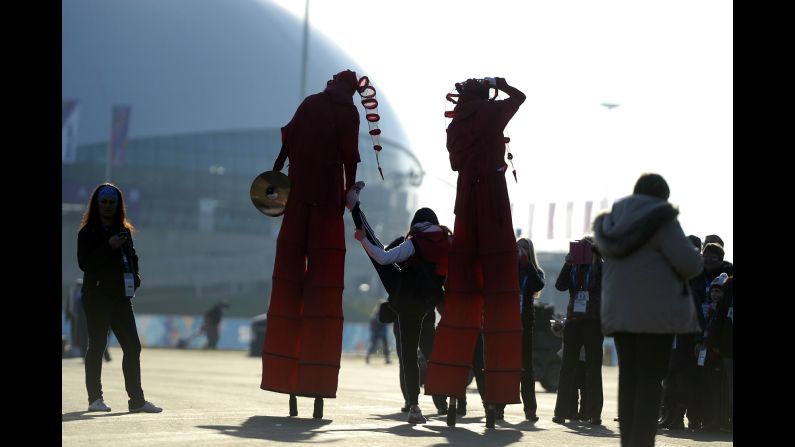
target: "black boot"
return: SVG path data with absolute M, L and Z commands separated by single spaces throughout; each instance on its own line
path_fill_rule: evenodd
M 296 396 L 291 394 L 289 398 L 289 415 L 292 416 L 296 416 L 298 415 L 297 406 L 297 401 Z
M 531 422 L 537 422 L 539 419 L 535 412 L 528 409 L 525 409 L 525 414 L 526 420 L 530 421 Z

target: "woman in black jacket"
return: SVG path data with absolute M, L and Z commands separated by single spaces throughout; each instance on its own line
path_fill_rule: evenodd
M 589 263 L 577 263 L 572 253 L 568 253 L 555 285 L 558 290 L 569 292 L 570 298 L 567 308 L 567 316 L 564 328 L 563 356 L 559 379 L 559 386 L 554 413 L 553 422 L 563 424 L 567 418 L 576 413 L 576 408 L 569 408 L 575 387 L 575 368 L 579 359 L 580 350 L 584 345 L 585 351 L 587 396 L 585 414 L 589 425 L 601 425 L 601 415 L 603 404 L 603 392 L 601 372 L 604 336 L 601 331 L 600 316 L 602 272 L 602 257 L 593 245 L 593 237 L 585 236 L 581 242 L 590 247 L 592 254 Z
M 435 212 L 429 208 L 421 208 L 414 213 L 407 236 L 398 238 L 386 247 L 382 244 L 368 222 L 360 207 L 359 194 L 364 186 L 364 182 L 357 182 L 348 193 L 347 203 L 356 227 L 355 238 L 359 240 L 375 268 L 389 296 L 388 302 L 395 315 L 395 327 L 399 364 L 401 372 L 401 386 L 408 410 L 408 422 L 412 424 L 422 424 L 427 422 L 418 404 L 420 389 L 420 371 L 417 352 L 422 347 L 421 340 L 424 325 L 433 325 L 433 320 L 430 316 L 444 295 L 443 285 L 447 274 L 448 260 L 452 234 L 447 227 L 440 225 Z M 440 413 L 445 413 L 444 396 L 434 396 L 434 402 Z M 432 355 L 430 349 L 422 355 Z
M 533 336 L 535 315 L 534 310 L 534 300 L 538 298 L 545 284 L 545 275 L 538 262 L 532 241 L 526 238 L 517 239 L 518 258 L 518 268 L 520 292 L 520 306 L 522 325 L 522 357 L 521 398 L 526 419 L 534 423 L 539 419 L 536 414 L 537 408 L 535 393 L 535 382 L 533 370 Z M 503 420 L 505 404 L 498 404 L 496 408 L 495 419 Z
M 84 273 L 82 291 L 88 329 L 89 342 L 85 360 L 86 384 L 89 404 L 88 411 L 112 411 L 104 402 L 101 383 L 102 355 L 106 348 L 108 329 L 113 331 L 124 353 L 122 363 L 125 387 L 129 397 L 128 408 L 130 412 L 158 413 L 162 409 L 145 400 L 140 377 L 140 358 L 141 346 L 137 331 L 131 299 L 140 283 L 138 272 L 138 259 L 131 236 L 135 227 L 127 220 L 122 191 L 113 184 L 105 183 L 95 187 L 83 218 L 78 236 L 78 265 Z

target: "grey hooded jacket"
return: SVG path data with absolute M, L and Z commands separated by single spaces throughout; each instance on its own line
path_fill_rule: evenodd
M 703 261 L 698 251 L 685 235 L 676 217 L 680 211 L 667 201 L 650 195 L 634 194 L 615 202 L 611 210 L 600 214 L 594 220 L 593 228 L 596 244 L 604 259 L 602 282 L 601 320 L 603 332 L 607 335 L 617 332 L 656 334 L 679 334 L 700 332 L 695 306 L 690 295 L 688 280 L 702 272 Z

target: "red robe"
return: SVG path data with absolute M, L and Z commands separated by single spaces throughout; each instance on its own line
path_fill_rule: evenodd
M 335 397 L 336 393 L 341 351 L 343 322 L 342 297 L 344 274 L 345 245 L 343 215 L 346 189 L 355 182 L 356 166 L 360 160 L 358 150 L 359 114 L 352 100 L 357 81 L 355 72 L 345 71 L 336 75 L 324 92 L 309 96 L 302 102 L 289 124 L 282 129 L 283 144 L 273 170 L 281 170 L 286 157 L 290 160 L 288 175 L 291 181 L 291 190 L 277 241 L 271 296 L 262 356 L 261 389 L 309 397 Z
M 518 295 L 517 251 L 505 176 L 507 166 L 504 160 L 505 146 L 502 131 L 526 97 L 516 89 L 507 85 L 504 89 L 511 97 L 505 100 L 488 101 L 463 93 L 455 110 L 455 117 L 448 127 L 447 145 L 452 169 L 459 172 L 455 208 L 456 216 L 442 316 L 438 326 L 425 383 L 425 394 L 452 396 L 463 399 L 477 338 L 483 331 L 484 341 L 485 404 L 519 403 L 519 386 L 521 378 L 521 324 Z

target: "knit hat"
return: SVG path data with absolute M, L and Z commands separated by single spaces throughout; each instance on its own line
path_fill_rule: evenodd
M 432 224 L 439 225 L 438 219 L 434 211 L 429 208 L 421 208 L 416 211 L 410 225 L 412 227 L 416 224 L 422 222 L 428 222 Z
M 711 243 L 715 243 L 721 246 L 721 247 L 725 246 L 723 241 L 719 236 L 714 234 L 710 234 L 705 237 L 704 242 L 705 245 Z
M 728 274 L 724 272 L 725 273 L 722 273 L 711 282 L 710 287 L 710 288 L 715 287 L 722 287 L 725 282 L 728 278 Z
M 708 252 L 711 252 L 717 254 L 722 257 L 725 253 L 724 250 L 721 245 L 720 245 L 716 243 L 707 243 L 704 247 L 702 251 L 702 255 Z

